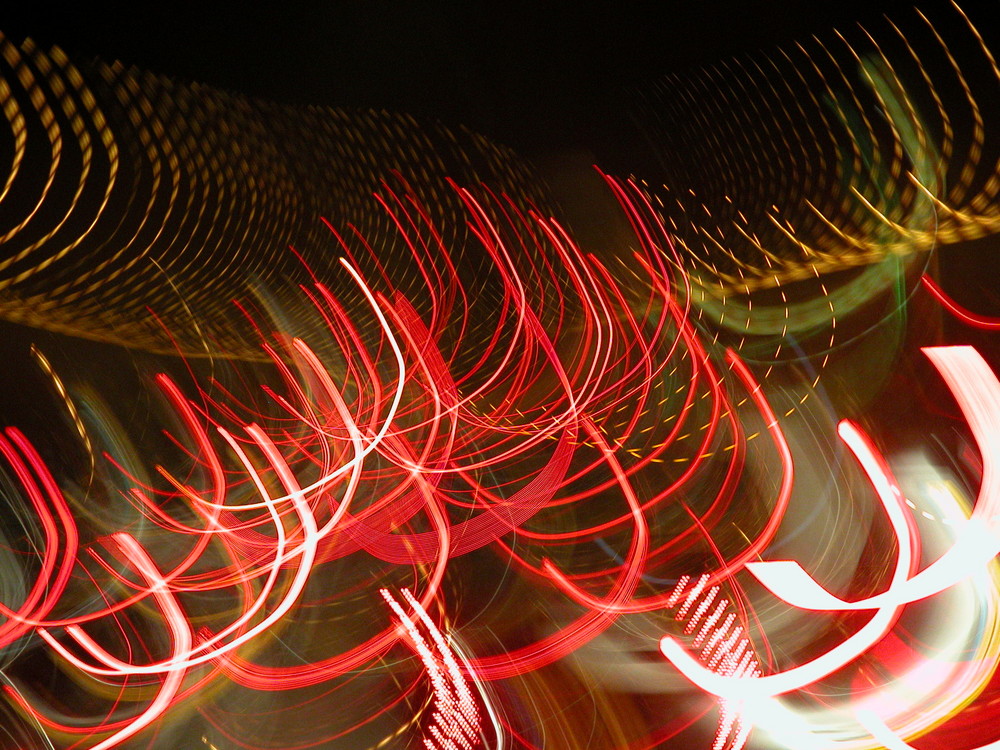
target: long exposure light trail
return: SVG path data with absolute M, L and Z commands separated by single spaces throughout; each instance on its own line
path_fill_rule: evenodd
M 969 520 L 962 524 L 952 549 L 925 569 L 893 584 L 885 593 L 854 602 L 846 602 L 826 592 L 794 562 L 749 563 L 747 569 L 775 594 L 790 604 L 803 609 L 838 610 L 881 609 L 885 607 L 898 607 L 938 593 L 952 586 L 970 573 L 981 569 L 1000 552 L 1000 539 L 992 527 L 1000 509 L 1000 474 L 996 468 L 1000 457 L 1000 382 L 978 352 L 969 347 L 925 348 L 926 354 L 948 382 L 973 432 L 983 459 L 983 477 L 978 500 Z M 899 499 L 890 504 L 884 498 L 900 495 L 896 487 L 890 493 L 880 487 L 879 494 L 891 519 L 900 553 L 905 549 L 908 557 L 913 532 L 892 509 Z M 865 466 L 877 488 L 884 484 L 885 469 L 874 471 Z
M 875 612 L 862 628 L 825 653 L 803 664 L 778 673 L 752 677 L 720 675 L 705 667 L 692 657 L 673 638 L 665 637 L 660 642 L 661 652 L 687 677 L 704 690 L 729 700 L 745 700 L 767 696 L 776 696 L 806 687 L 829 675 L 863 654 L 886 634 L 898 618 L 903 605 L 891 602 L 874 606 Z M 859 459 L 889 515 L 895 530 L 906 532 L 898 536 L 899 546 L 890 586 L 901 585 L 912 573 L 913 553 L 906 508 L 898 487 L 861 433 L 849 423 L 842 422 L 839 431 L 843 440 Z M 747 563 L 747 568 L 757 567 L 765 563 Z M 888 511 L 891 505 L 897 506 L 893 511 Z
M 993 749 L 1000 692 L 1000 382 L 994 289 L 957 290 L 957 265 L 986 262 L 999 228 L 995 97 L 1000 68 L 968 16 L 954 7 L 939 31 L 931 12 L 823 39 L 665 79 L 640 94 L 634 119 L 649 141 L 650 168 L 628 179 L 593 170 L 593 228 L 562 211 L 540 172 L 482 135 L 390 113 L 276 106 L 110 64 L 74 65 L 65 54 L 0 38 L 0 205 L 0 326 L 24 346 L 30 376 L 10 364 L 17 401 L 0 441 L 0 750 L 148 748 L 518 750 L 597 748 L 751 750 Z

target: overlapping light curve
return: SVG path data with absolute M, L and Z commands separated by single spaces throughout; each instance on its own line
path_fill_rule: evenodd
M 630 232 L 617 247 L 588 248 L 557 214 L 536 177 L 513 153 L 474 135 L 392 114 L 285 109 L 115 66 L 76 67 L 60 53 L 0 40 L 0 89 L 9 136 L 1 205 L 0 314 L 7 320 L 135 349 L 134 360 L 155 371 L 142 425 L 114 394 L 98 391 L 44 342 L 30 349 L 63 422 L 40 436 L 12 426 L 0 433 L 0 747 L 405 748 L 440 750 L 567 748 L 991 748 L 995 743 L 1000 617 L 997 522 L 1000 403 L 994 316 L 953 298 L 931 261 L 938 245 L 990 238 L 999 228 L 990 124 L 972 81 L 927 16 L 918 13 L 919 34 L 889 24 L 891 43 L 863 33 L 869 52 L 841 36 L 762 61 L 726 62 L 648 96 L 649 115 L 674 121 L 703 172 L 696 192 L 679 170 L 668 194 L 647 180 L 598 174 Z M 975 26 L 955 7 L 972 55 L 982 57 L 992 86 L 1000 72 Z M 958 112 L 918 49 L 925 36 L 966 108 Z

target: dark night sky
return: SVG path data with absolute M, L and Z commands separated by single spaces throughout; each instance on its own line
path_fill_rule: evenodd
M 618 4 L 431 2 L 335 0 L 309 3 L 276 3 L 263 7 L 223 7 L 218 4 L 140 3 L 114 8 L 82 2 L 56 13 L 48 3 L 26 3 L 0 11 L 0 30 L 15 40 L 31 35 L 40 45 L 59 44 L 75 61 L 94 56 L 259 97 L 292 103 L 387 108 L 468 126 L 522 150 L 585 147 L 614 140 L 618 93 L 630 85 L 741 53 L 770 50 L 779 44 L 853 26 L 853 21 L 876 22 L 884 11 L 895 17 L 910 13 L 911 3 L 894 0 L 695 0 L 633 6 Z M 945 5 L 943 0 L 919 3 L 932 11 Z

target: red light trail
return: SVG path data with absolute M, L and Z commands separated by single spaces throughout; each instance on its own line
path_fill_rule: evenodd
M 998 170 L 982 158 L 987 132 L 966 77 L 954 72 L 974 125 L 964 163 L 935 166 L 960 143 L 932 77 L 904 34 L 894 26 L 910 76 L 902 76 L 873 37 L 866 57 L 847 42 L 839 57 L 826 49 L 764 87 L 753 70 L 721 90 L 727 107 L 710 116 L 698 93 L 719 71 L 674 86 L 677 105 L 692 108 L 677 136 L 709 167 L 717 195 L 666 193 L 644 181 L 597 173 L 624 228 L 614 247 L 593 248 L 549 210 L 518 161 L 478 138 L 429 127 L 467 180 L 449 178 L 426 133 L 403 117 L 310 112 L 300 125 L 285 111 L 150 79 L 99 66 L 85 77 L 62 58 L 3 43 L 4 112 L 11 125 L 11 168 L 0 196 L 21 195 L 0 237 L 11 249 L 0 262 L 0 289 L 24 294 L 6 318 L 134 349 L 143 396 L 92 389 L 40 346 L 31 349 L 61 414 L 39 439 L 13 425 L 0 432 L 0 718 L 0 748 L 226 747 L 466 750 L 566 748 L 972 748 L 994 748 L 1000 651 L 1000 380 L 996 377 L 999 318 L 965 309 L 933 276 L 935 243 L 981 240 L 997 231 Z M 285 137 L 359 175 L 309 181 L 308 189 L 333 195 L 299 201 L 271 139 Z M 204 123 L 181 127 L 192 100 L 217 107 L 257 133 L 226 152 Z M 741 142 L 732 121 L 748 114 L 804 125 Z M 361 169 L 372 154 L 393 165 L 380 175 Z M 1000 73 L 978 34 L 959 11 L 992 72 Z M 477 160 L 490 162 L 495 181 L 477 185 Z M 35 160 L 49 165 L 31 185 L 20 180 Z M 297 227 L 343 202 L 343 214 Z M 215 172 L 246 176 L 227 188 Z M 39 152 L 25 146 L 29 119 Z

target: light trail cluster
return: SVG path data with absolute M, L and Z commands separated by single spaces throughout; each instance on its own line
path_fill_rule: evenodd
M 953 587 L 990 565 L 999 545 L 994 533 L 1000 385 L 984 360 L 969 346 L 925 350 L 953 391 L 983 456 L 983 485 L 975 510 L 941 560 L 918 572 L 919 530 L 885 459 L 857 426 L 842 421 L 839 434 L 866 473 L 893 531 L 897 553 L 885 593 L 847 602 L 825 591 L 796 562 L 756 562 L 776 541 L 796 486 L 793 450 L 763 389 L 733 349 L 716 364 L 672 291 L 669 239 L 636 186 L 606 178 L 637 232 L 636 262 L 650 279 L 644 299 L 618 285 L 610 269 L 578 248 L 556 221 L 523 214 L 499 197 L 488 207 L 467 190 L 456 188 L 505 291 L 488 348 L 464 352 L 465 337 L 480 338 L 458 284 L 416 235 L 407 240 L 437 302 L 426 322 L 399 291 L 375 291 L 345 258 L 342 270 L 356 282 L 381 330 L 377 339 L 354 325 L 343 304 L 321 282 L 303 290 L 327 325 L 341 357 L 326 364 L 304 340 L 260 333 L 283 388 L 267 386 L 270 411 L 204 389 L 189 397 L 166 373 L 156 383 L 187 435 L 173 440 L 188 459 L 183 477 L 160 467 L 160 485 L 127 476 L 133 520 L 119 530 L 95 536 L 23 433 L 9 427 L 0 449 L 43 534 L 39 564 L 23 598 L 3 604 L 2 646 L 8 650 L 38 637 L 65 668 L 117 689 L 113 704 L 138 704 L 86 726 L 60 718 L 58 710 L 16 679 L 5 689 L 9 702 L 47 734 L 101 748 L 117 747 L 173 713 L 192 706 L 234 742 L 240 735 L 211 704 L 199 705 L 197 696 L 226 684 L 255 693 L 349 693 L 358 670 L 395 675 L 398 649 L 408 644 L 424 665 L 394 702 L 325 736 L 329 742 L 387 719 L 430 687 L 424 745 L 437 750 L 511 742 L 538 747 L 517 718 L 489 704 L 491 691 L 469 687 L 557 669 L 560 661 L 640 617 L 674 633 L 661 639 L 662 652 L 693 684 L 722 700 L 715 748 L 740 749 L 775 696 L 806 690 L 855 663 L 897 626 L 904 607 Z M 576 611 L 548 633 L 528 638 L 494 653 L 455 654 L 431 615 L 490 619 L 484 603 L 501 590 L 471 594 L 460 570 L 463 558 L 488 548 L 498 553 L 509 574 L 531 579 Z M 786 668 L 769 644 L 768 627 L 742 590 L 749 573 L 792 607 L 825 612 L 875 610 L 868 622 L 826 652 Z M 261 644 L 291 636 L 300 617 L 335 632 L 317 642 L 295 647 L 295 664 L 275 663 Z M 748 482 L 746 457 L 755 451 L 776 489 L 749 508 L 733 504 Z M 534 255 L 559 261 L 561 268 L 519 269 L 509 239 L 531 233 L 539 243 Z M 394 196 L 398 226 L 418 228 L 422 215 L 413 196 Z M 861 709 L 851 748 L 892 720 Z M 540 301 L 553 288 L 561 293 L 562 313 L 545 326 Z M 738 527 L 743 541 L 720 550 L 724 523 Z M 916 726 L 930 728 L 945 716 L 925 711 Z M 672 390 L 680 393 L 669 420 L 661 421 Z M 505 211 L 514 226 L 499 226 L 489 215 Z M 530 609 L 515 596 L 499 609 Z M 65 612 L 67 602 L 87 602 L 76 615 Z M 349 243 L 334 235 L 346 258 L 355 255 Z M 698 566 L 700 579 L 673 573 Z M 682 388 L 663 388 L 671 379 L 684 378 Z M 379 595 L 389 609 L 371 607 Z
M 854 130 L 827 121 L 828 149 L 810 121 L 770 145 L 809 166 L 812 143 L 822 158 L 793 193 L 845 183 L 850 202 L 812 205 L 813 220 L 793 231 L 768 200 L 760 224 L 802 256 L 765 244 L 744 213 L 694 226 L 700 247 L 645 181 L 598 174 L 630 231 L 618 247 L 589 251 L 545 206 L 528 173 L 487 142 L 434 132 L 471 175 L 473 152 L 491 164 L 492 186 L 448 180 L 424 133 L 403 117 L 309 112 L 330 127 L 291 127 L 291 113 L 99 64 L 84 76 L 58 54 L 0 43 L 12 166 L 0 198 L 26 210 L 1 231 L 14 250 L 0 262 L 4 317 L 147 350 L 153 394 L 142 425 L 40 344 L 31 348 L 72 440 L 6 426 L 0 440 L 0 748 L 483 749 L 711 747 L 717 749 L 995 748 L 1000 644 L 1000 384 L 995 373 L 998 318 L 966 309 L 929 270 L 931 245 L 995 232 L 996 175 L 978 179 L 985 129 L 977 117 L 961 179 L 945 192 L 946 163 L 927 180 L 929 155 L 955 151 L 951 120 L 918 56 L 900 34 L 948 129 L 936 147 L 887 54 L 864 58 L 848 48 L 871 90 L 839 87 L 817 65 L 750 106 L 791 122 L 788 99 L 813 75 L 843 121 L 886 116 L 864 153 Z M 289 194 L 263 123 L 309 142 L 299 154 L 332 158 L 336 174 L 304 184 L 348 206 L 295 235 L 299 214 L 324 211 Z M 173 119 L 201 106 L 218 108 L 254 130 L 244 164 L 196 117 L 187 131 Z M 198 260 L 228 255 L 231 221 L 246 230 L 241 247 L 267 272 L 251 278 Z M 744 187 L 774 168 L 738 152 L 715 171 Z M 214 192 L 211 181 L 240 165 L 262 182 L 261 194 Z M 150 191 L 107 224 L 126 173 Z M 685 216 L 713 213 L 692 191 L 676 204 Z M 23 180 L 27 163 L 49 163 L 44 180 Z M 268 265 L 289 232 L 304 242 Z M 121 110 L 106 123 L 99 103 L 117 99 Z M 868 264 L 845 282 L 822 274 Z M 886 183 L 878 205 L 862 201 L 868 188 Z M 29 150 L 30 132 L 44 133 L 42 153 Z M 714 137 L 702 112 L 690 124 Z M 191 214 L 201 194 L 219 201 Z M 82 201 L 97 181 L 102 201 Z
M 81 547 L 77 516 L 36 451 L 13 429 L 2 448 L 45 533 L 42 566 L 24 602 L 5 608 L 5 647 L 35 633 L 65 665 L 120 687 L 119 703 L 136 683 L 157 689 L 139 715 L 77 728 L 8 687 L 13 704 L 52 734 L 101 736 L 100 748 L 119 744 L 221 679 L 254 691 L 297 691 L 320 686 L 385 660 L 400 643 L 400 632 L 383 613 L 381 628 L 362 627 L 316 646 L 322 653 L 289 667 L 255 659 L 255 645 L 305 611 L 336 621 L 380 590 L 424 661 L 435 689 L 434 747 L 469 746 L 478 740 L 478 710 L 439 634 L 430 630 L 433 650 L 414 628 L 433 625 L 426 611 L 446 607 L 445 582 L 455 560 L 492 545 L 520 575 L 537 577 L 580 611 L 553 632 L 494 654 L 468 657 L 463 668 L 480 681 L 506 680 L 553 665 L 613 626 L 620 615 L 663 611 L 672 598 L 642 581 L 704 543 L 705 529 L 730 512 L 747 450 L 734 400 L 671 290 L 668 240 L 635 186 L 606 178 L 638 231 L 635 260 L 649 277 L 645 300 L 617 285 L 608 267 L 580 250 L 556 221 L 518 213 L 515 204 L 496 197 L 487 205 L 462 188 L 472 230 L 490 256 L 505 293 L 487 346 L 466 352 L 466 337 L 482 340 L 454 274 L 425 243 L 436 235 L 413 196 L 393 196 L 395 216 L 436 301 L 426 322 L 398 290 L 374 291 L 347 259 L 342 264 L 366 298 L 382 334 L 357 329 L 342 303 L 321 282 L 304 289 L 340 350 L 340 368 L 325 364 L 305 340 L 261 336 L 284 389 L 269 388 L 271 415 L 235 401 L 219 402 L 206 388 L 191 398 L 165 373 L 156 382 L 188 436 L 173 438 L 190 463 L 184 477 L 159 469 L 165 488 L 127 476 L 135 521 Z M 792 486 L 790 454 L 772 410 L 749 371 L 732 351 L 724 367 L 766 424 L 783 478 L 767 517 L 743 550 L 712 575 L 721 582 L 765 548 L 777 529 Z M 333 595 L 318 593 L 318 582 L 374 563 L 380 572 Z M 525 269 L 510 239 L 533 235 L 547 267 Z M 659 381 L 686 378 L 675 417 L 659 428 L 660 407 L 671 398 Z M 624 548 L 622 558 L 601 552 L 585 566 L 572 566 L 565 555 Z M 553 287 L 562 297 L 562 311 L 554 320 L 540 306 Z M 719 480 L 723 486 L 702 504 L 679 499 Z M 57 604 L 83 597 L 88 612 L 67 617 Z M 404 599 L 416 615 L 408 615 L 390 592 L 409 576 Z M 90 633 L 96 624 L 113 633 L 108 644 Z M 150 549 L 170 549 L 169 562 L 154 562 Z M 592 523 L 566 526 L 566 519 L 594 515 Z M 346 257 L 355 256 L 349 243 L 334 235 Z M 494 223 L 490 213 L 507 214 L 509 226 Z

